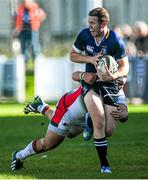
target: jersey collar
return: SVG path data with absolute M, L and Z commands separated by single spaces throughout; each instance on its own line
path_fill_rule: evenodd
M 96 46 L 100 46 L 100 45 L 103 41 L 109 37 L 110 31 L 109 29 L 108 29 L 106 34 L 102 37 L 101 42 L 100 40 L 99 44 L 94 36 L 94 39 Z

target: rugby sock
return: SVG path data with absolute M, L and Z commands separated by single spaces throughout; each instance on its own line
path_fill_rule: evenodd
M 27 145 L 24 149 L 19 151 L 16 155 L 16 157 L 22 160 L 29 156 L 34 155 L 32 154 L 36 154 L 36 153 L 33 148 L 33 142 L 35 141 L 33 141 Z
M 43 111 L 42 109 L 42 114 L 45 115 L 46 115 L 46 113 L 50 108 L 49 104 L 48 106 L 44 107 Z
M 47 104 L 41 104 L 43 105 L 39 105 L 37 108 L 38 111 L 44 115 L 45 115 L 46 111 L 50 109 L 50 106 Z
M 101 164 L 101 166 L 109 166 L 109 164 L 107 158 L 107 140 L 105 136 L 104 138 L 98 139 L 94 139 L 94 143 L 99 157 Z

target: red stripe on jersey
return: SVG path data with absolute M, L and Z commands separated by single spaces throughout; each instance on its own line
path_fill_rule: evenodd
M 72 91 L 68 93 L 67 93 L 63 96 L 62 97 L 59 101 L 56 107 L 56 109 L 51 121 L 57 124 L 59 124 L 59 123 L 64 115 L 65 113 L 66 112 L 67 112 L 68 107 L 70 107 L 81 93 L 82 91 L 82 87 L 80 86 L 79 88 L 74 91 Z
M 64 98 L 66 98 L 65 101 L 67 109 L 69 107 L 70 107 L 77 98 L 81 93 L 82 91 L 82 87 L 80 86 L 79 88 L 74 91 L 71 92 L 67 94 L 68 95 Z

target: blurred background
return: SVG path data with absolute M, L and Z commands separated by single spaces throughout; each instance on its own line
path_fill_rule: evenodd
M 0 3 L 0 102 L 10 102 L 12 101 L 21 103 L 32 99 L 34 95 L 38 95 L 42 96 L 44 100 L 51 101 L 55 101 L 67 91 L 77 86 L 77 84 L 71 80 L 72 71 L 84 69 L 84 65 L 71 63 L 69 59 L 69 51 L 77 34 L 82 28 L 87 26 L 87 17 L 88 11 L 95 7 L 101 6 L 106 8 L 109 12 L 111 20 L 109 26 L 110 28 L 115 30 L 123 39 L 126 45 L 126 49 L 130 62 L 130 70 L 127 82 L 125 87 L 125 91 L 130 103 L 139 104 L 148 102 L 148 80 L 147 78 L 148 70 L 148 13 L 147 9 L 148 5 L 148 0 L 69 0 L 35 0 L 46 13 L 46 17 L 39 30 L 39 35 L 41 47 L 41 52 L 38 57 L 33 60 L 31 55 L 27 61 L 26 61 L 22 55 L 20 49 L 20 43 L 18 38 L 13 36 L 13 30 L 14 32 L 18 5 L 22 0 L 1 0 Z

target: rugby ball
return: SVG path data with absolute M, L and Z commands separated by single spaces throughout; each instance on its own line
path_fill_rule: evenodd
M 103 74 L 107 73 L 106 72 L 106 67 L 111 73 L 115 73 L 118 69 L 118 65 L 116 61 L 112 56 L 108 55 L 103 55 L 105 56 L 101 56 L 103 57 L 99 60 L 98 65 L 98 70 Z

